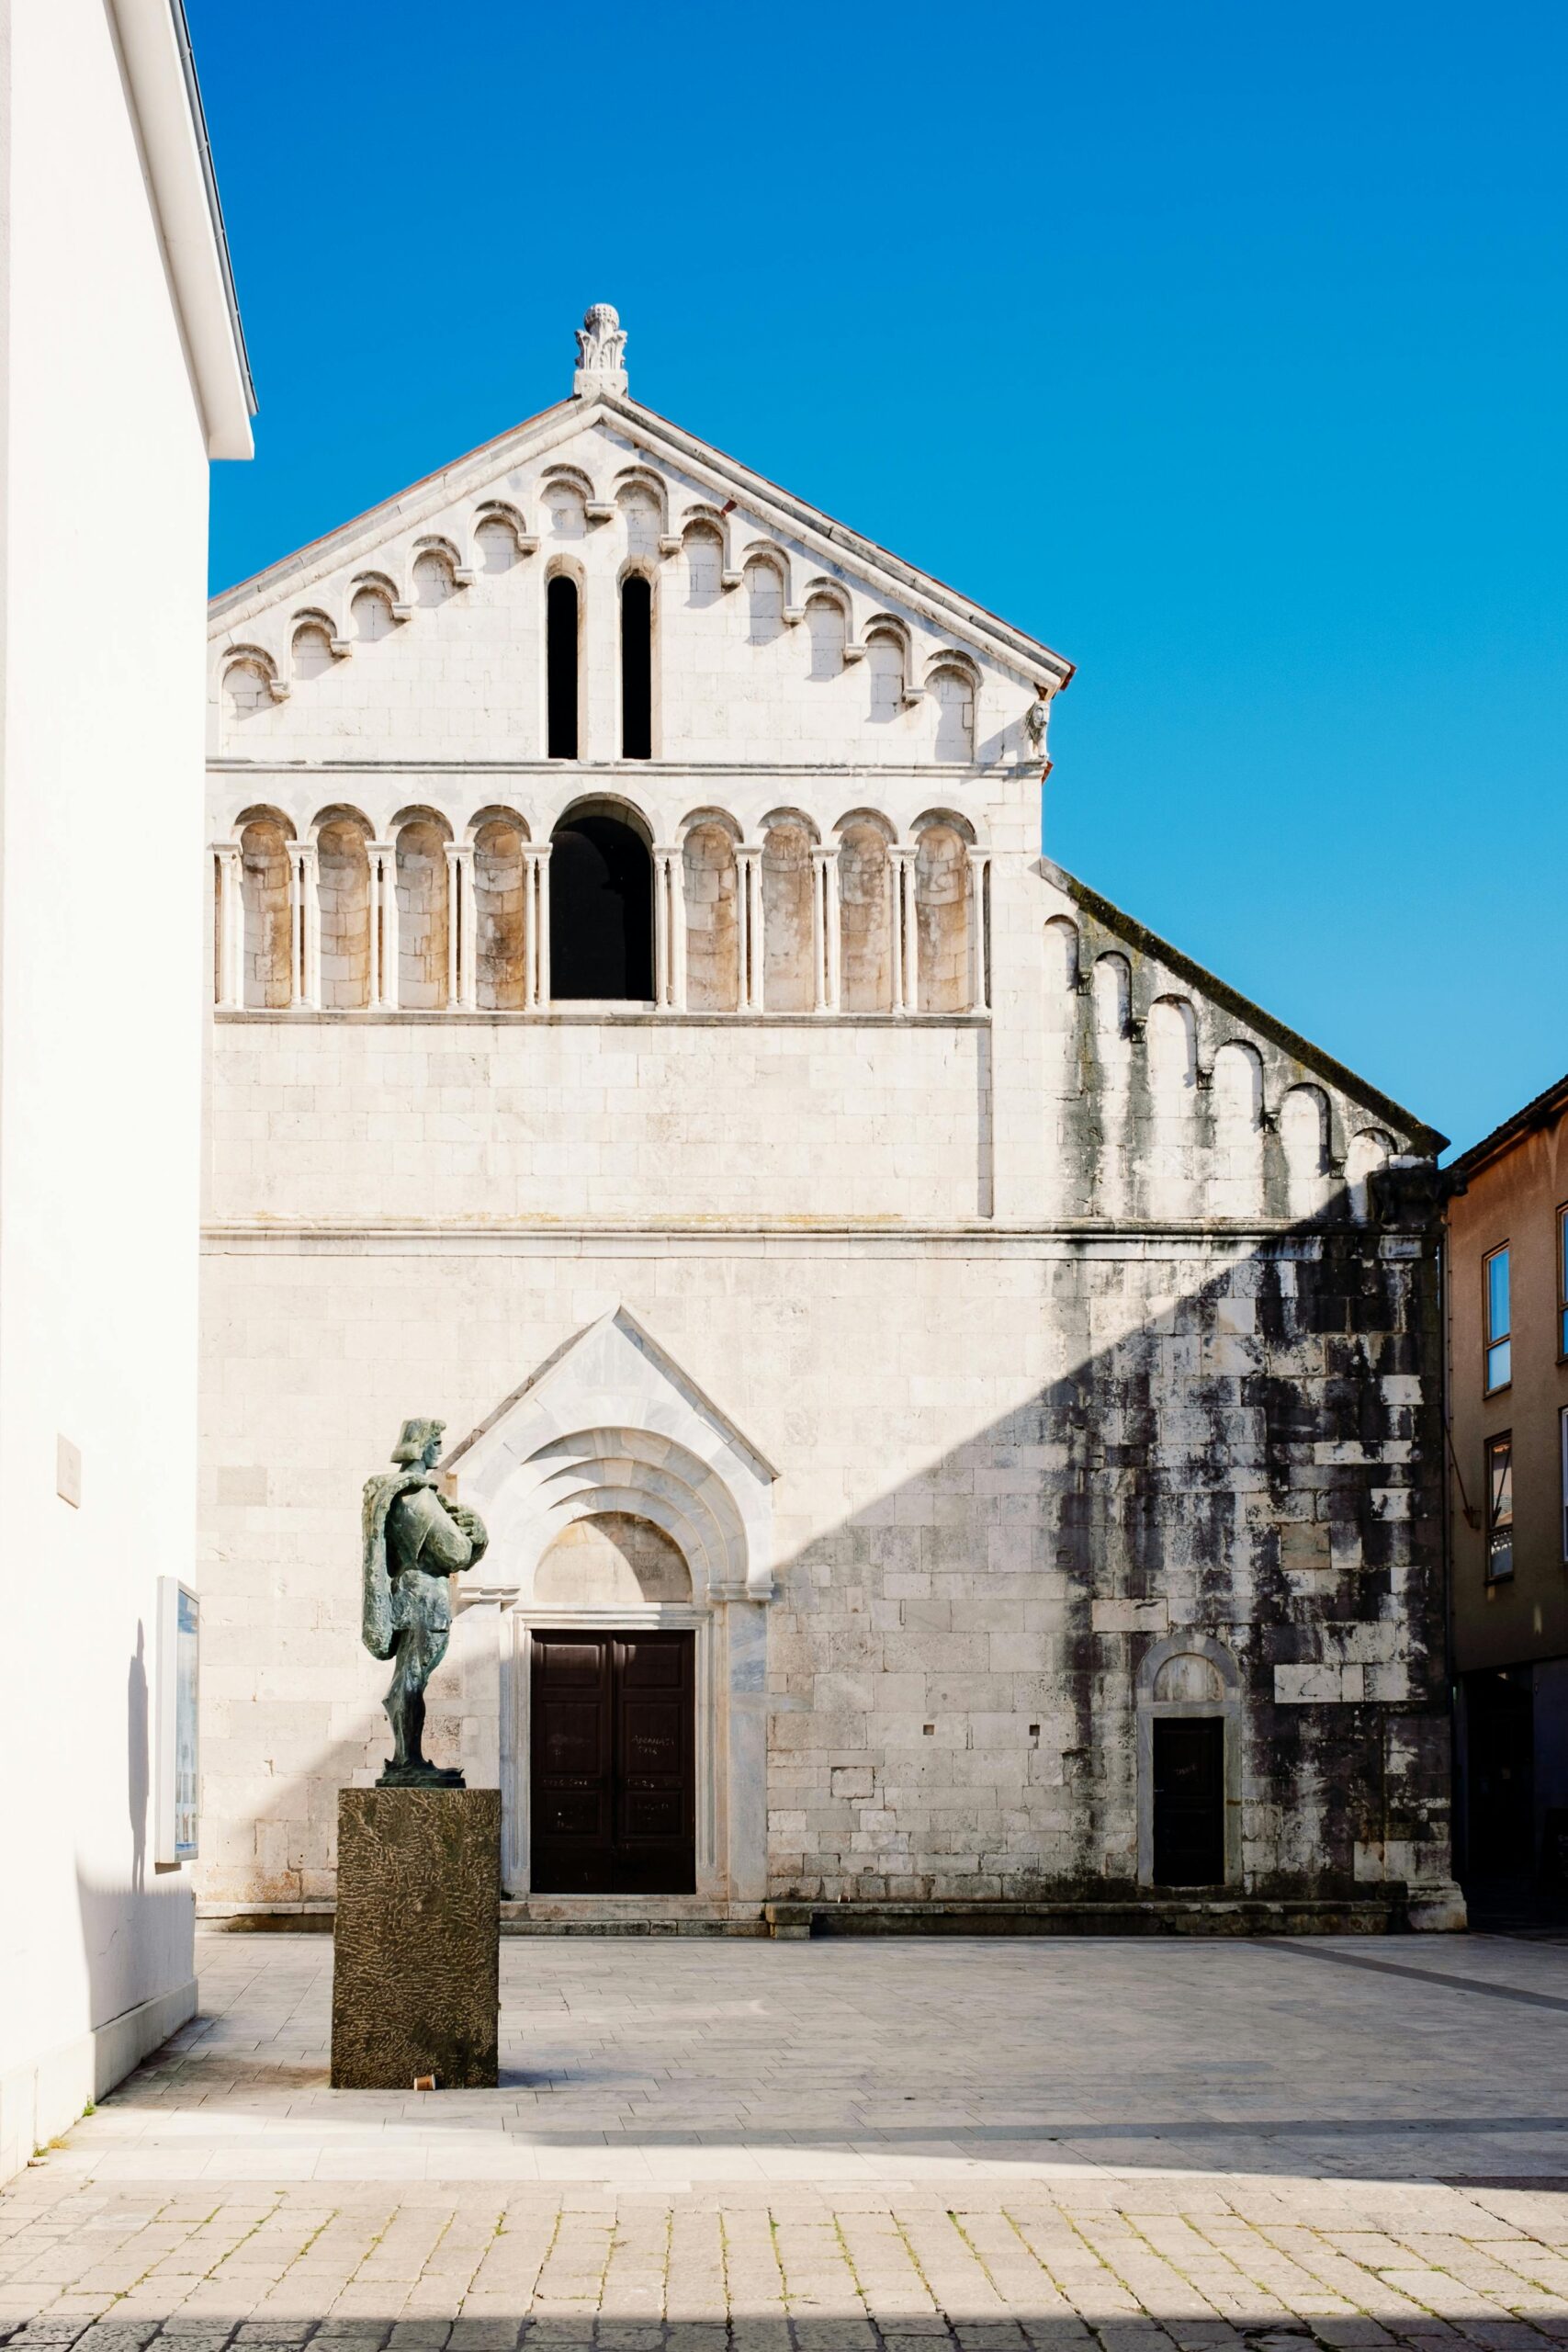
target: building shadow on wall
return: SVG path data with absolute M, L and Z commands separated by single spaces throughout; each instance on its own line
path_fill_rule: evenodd
M 1143 1246 L 1062 1235 L 1013 1291 L 994 1283 L 998 1346 L 1039 1361 L 1030 1334 L 1059 1333 L 1061 1363 L 1008 1410 L 818 1535 L 783 1565 L 768 1632 L 773 1755 L 787 1764 L 813 1752 L 866 1759 L 852 1792 L 823 1797 L 807 1843 L 774 1826 L 771 1892 L 807 1902 L 1141 1901 L 1151 1892 L 1139 1855 L 1140 1773 L 1147 1770 L 1145 1657 L 1190 1627 L 1233 1661 L 1246 1893 L 1263 1899 L 1367 1900 L 1448 1872 L 1448 1746 L 1442 1659 L 1438 1325 L 1430 1200 L 1391 1170 L 1374 1182 L 1372 1216 L 1314 1219 L 1270 1231 L 1203 1226 L 1149 1227 Z M 295 1775 L 258 1822 L 284 1867 L 257 1874 L 260 1902 L 321 1900 L 293 1833 L 305 1796 Z M 380 1768 L 384 1737 L 373 1702 L 363 1727 L 322 1753 L 310 1781 L 336 1787 Z M 432 1750 L 454 1761 L 457 1713 L 436 1681 Z M 353 1579 L 357 1539 L 345 1513 L 341 1573 Z M 1149 1271 L 1155 1242 L 1170 1290 Z M 888 1709 L 909 1718 L 889 1736 Z
M 143 1621 L 138 1620 L 135 1649 L 128 1660 L 126 1680 L 126 1770 L 128 1855 L 124 1877 L 76 1864 L 78 1919 L 87 1979 L 90 2029 L 97 2030 L 141 2003 L 188 1982 L 194 1896 L 186 1875 L 171 1867 L 164 1877 L 155 1863 L 149 1882 L 148 1859 L 153 1794 L 153 1727 Z

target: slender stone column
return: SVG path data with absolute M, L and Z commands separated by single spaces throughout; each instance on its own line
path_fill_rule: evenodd
M 446 850 L 448 891 L 447 910 L 448 1010 L 471 1010 L 477 1008 L 477 913 L 474 879 L 474 849 L 471 843 L 446 843 Z
M 551 844 L 547 842 L 523 843 L 525 928 L 525 1010 L 537 1011 L 548 1006 L 550 997 L 549 941 L 549 863 Z
M 764 944 L 761 871 L 761 845 L 745 844 L 737 849 L 738 878 L 738 910 L 740 923 L 739 946 L 739 1010 L 748 1012 L 760 1012 L 763 1008 L 763 962 Z
M 812 849 L 814 897 L 815 1011 L 834 1013 L 840 1009 L 840 916 L 838 846 L 815 844 Z
M 888 853 L 891 882 L 890 949 L 892 970 L 892 1007 L 894 1011 L 918 1011 L 918 944 L 915 880 L 915 849 L 912 845 L 898 844 Z
M 214 853 L 218 887 L 215 909 L 215 1001 L 220 1010 L 243 1010 L 245 1001 L 245 942 L 242 851 L 238 843 L 215 844 Z
M 390 841 L 368 843 L 371 969 L 370 1003 L 375 1010 L 397 1010 L 399 1002 L 399 937 L 396 844 Z
M 314 842 L 295 842 L 288 843 L 290 866 L 291 925 L 291 992 L 293 1004 L 298 1008 L 319 1009 L 321 1004 L 320 906 L 317 850 Z
M 676 845 L 656 845 L 653 852 L 655 873 L 655 999 L 660 1010 L 683 1010 L 683 983 L 684 914 L 682 851 Z
M 970 1009 L 987 1012 L 991 1010 L 990 994 L 991 947 L 990 932 L 990 852 L 973 846 L 966 852 L 970 880 Z

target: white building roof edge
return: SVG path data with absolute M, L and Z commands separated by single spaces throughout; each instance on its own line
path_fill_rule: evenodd
M 178 307 L 193 368 L 210 458 L 250 458 L 254 452 L 250 423 L 255 405 L 182 0 L 111 0 Z

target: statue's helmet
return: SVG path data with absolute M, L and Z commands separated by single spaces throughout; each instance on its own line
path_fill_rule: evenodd
M 430 1444 L 443 1434 L 446 1423 L 438 1419 L 417 1418 L 405 1420 L 391 1455 L 392 1462 L 404 1464 L 420 1461 Z

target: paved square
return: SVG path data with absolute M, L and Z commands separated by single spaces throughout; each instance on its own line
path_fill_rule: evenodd
M 503 1948 L 502 2087 L 495 2093 L 333 2094 L 325 2082 L 332 1947 L 326 1938 L 204 1938 L 201 2017 L 0 2199 L 0 2337 L 56 2352 L 206 2352 L 341 2343 L 346 2352 L 510 2352 L 521 2340 L 617 2352 L 893 2352 L 1189 2348 L 1481 2345 L 1494 2352 L 1568 2340 L 1568 1946 L 1503 1939 L 1201 1943 L 1119 1941 L 516 1939 Z

